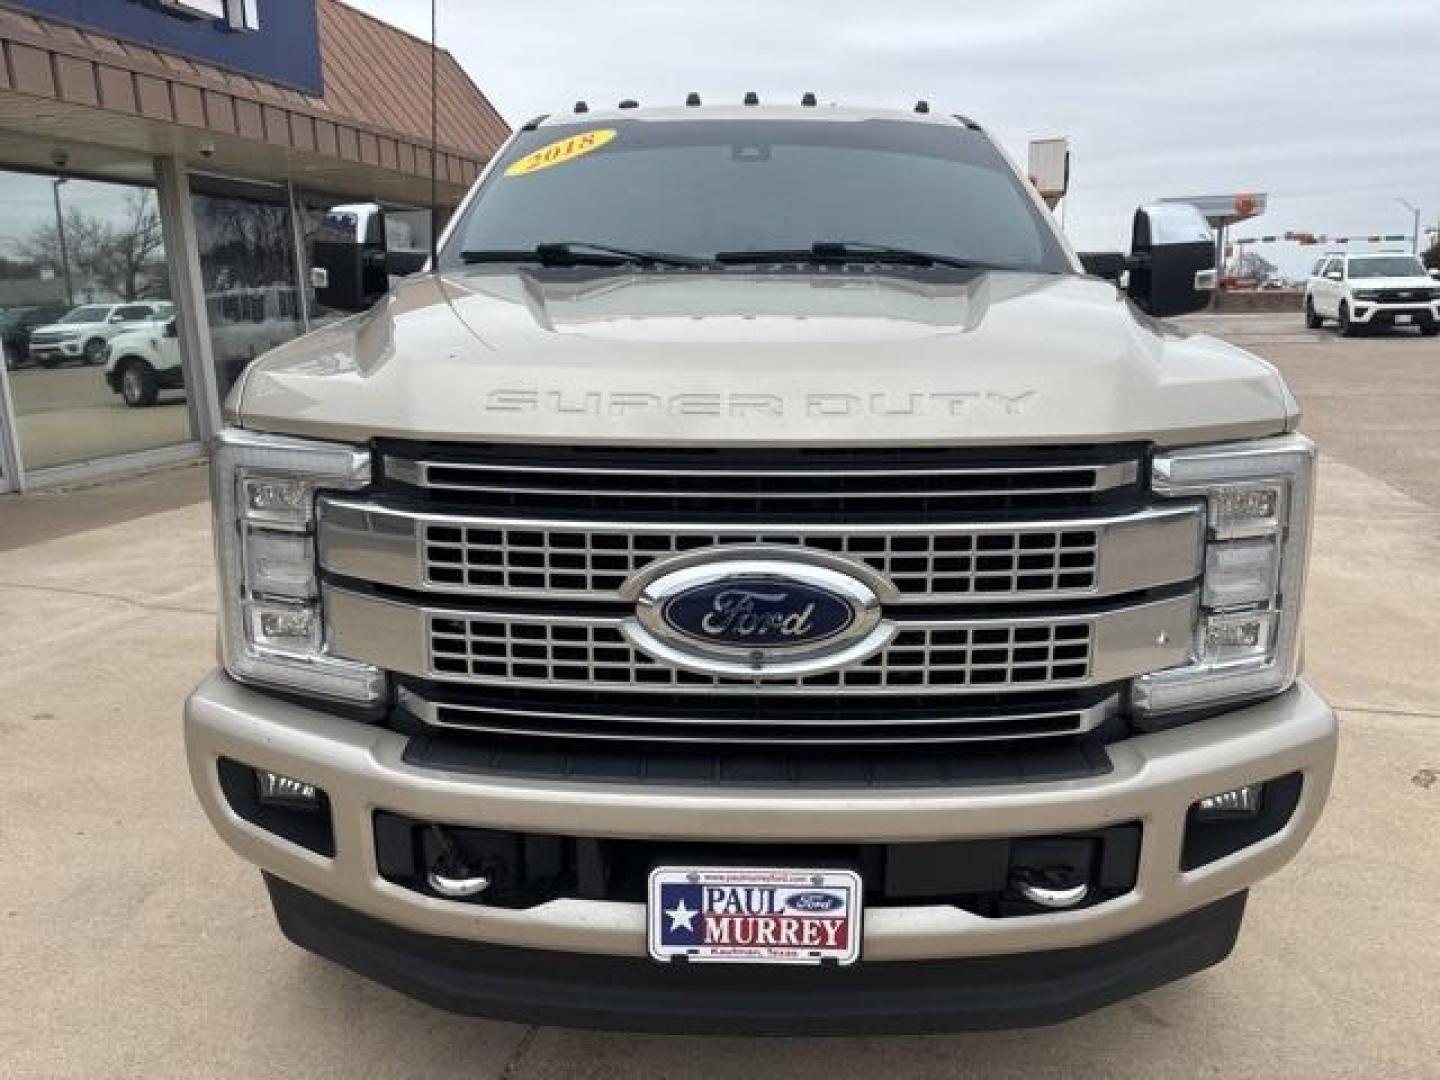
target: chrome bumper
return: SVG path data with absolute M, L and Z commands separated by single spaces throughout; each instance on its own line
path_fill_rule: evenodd
M 185 732 L 191 777 L 203 806 L 222 838 L 243 857 L 285 880 L 356 911 L 407 929 L 434 935 L 554 951 L 645 956 L 645 913 L 642 905 L 562 899 L 519 912 L 425 897 L 383 880 L 376 867 L 372 816 L 377 809 L 458 825 L 587 836 L 814 842 L 943 840 L 1075 831 L 1139 820 L 1144 830 L 1137 886 L 1128 894 L 1082 910 L 1000 919 L 983 918 L 951 906 L 871 907 L 865 915 L 864 957 L 869 961 L 959 958 L 1091 945 L 1160 923 L 1243 890 L 1291 860 L 1316 825 L 1330 786 L 1337 744 L 1337 721 L 1328 706 L 1304 683 L 1274 699 L 1196 724 L 1130 739 L 1108 748 L 1114 768 L 1104 776 L 1063 782 L 904 790 L 856 790 L 664 787 L 475 777 L 413 767 L 403 762 L 404 736 L 257 693 L 216 672 L 192 694 L 185 708 Z M 1303 773 L 1303 790 L 1292 820 L 1274 836 L 1192 872 L 1178 869 L 1186 810 L 1201 797 L 1293 773 Z M 236 816 L 222 793 L 216 765 L 224 757 L 314 783 L 329 793 L 337 850 L 332 859 L 292 844 Z

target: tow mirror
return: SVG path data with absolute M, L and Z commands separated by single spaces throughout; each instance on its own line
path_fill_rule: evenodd
M 1186 314 L 1206 307 L 1218 284 L 1214 243 L 1208 222 L 1198 209 L 1187 203 L 1161 203 L 1139 208 L 1134 219 L 1127 291 L 1136 304 L 1153 316 L 1164 317 Z
M 310 283 L 318 303 L 333 310 L 356 312 L 367 310 L 387 292 L 389 287 L 383 208 L 374 203 L 357 203 L 332 207 L 325 214 L 310 243 Z
M 178 338 L 178 328 L 176 319 L 172 318 L 164 324 L 163 333 L 163 337 L 171 339 Z

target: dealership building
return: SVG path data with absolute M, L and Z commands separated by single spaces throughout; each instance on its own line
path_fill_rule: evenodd
M 382 230 L 389 249 L 421 253 L 430 247 L 432 193 L 442 215 L 452 208 L 510 132 L 497 111 L 447 52 L 433 58 L 427 43 L 334 0 L 0 0 L 0 327 L 6 358 L 0 366 L 0 493 L 71 483 L 193 458 L 220 422 L 221 402 L 241 370 L 256 355 L 338 315 L 322 303 L 324 276 L 310 274 L 312 246 L 323 225 L 356 204 L 379 204 L 384 215 L 360 212 L 358 219 Z M 431 71 L 436 70 L 436 138 L 432 154 Z M 145 357 L 148 373 L 123 359 Z

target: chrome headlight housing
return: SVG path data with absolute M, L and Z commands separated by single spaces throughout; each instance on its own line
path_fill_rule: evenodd
M 355 490 L 371 483 L 370 453 L 357 447 L 226 429 L 215 438 L 211 458 L 214 523 L 221 602 L 220 637 L 222 662 L 231 676 L 240 681 L 358 704 L 376 703 L 385 693 L 385 677 L 376 667 L 329 654 L 316 555 L 316 495 L 321 490 Z
M 1187 664 L 1138 677 L 1133 684 L 1132 703 L 1138 714 L 1152 716 L 1271 695 L 1291 687 L 1298 674 L 1300 658 L 1300 619 L 1312 528 L 1315 446 L 1299 434 L 1163 453 L 1154 460 L 1152 486 L 1159 497 L 1205 499 L 1207 527 L 1200 609 Z

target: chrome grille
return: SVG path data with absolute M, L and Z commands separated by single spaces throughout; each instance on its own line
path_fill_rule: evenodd
M 1144 500 L 1141 448 L 788 450 L 549 448 L 381 443 L 377 487 L 363 495 L 327 495 L 320 501 L 318 537 L 329 645 L 336 654 L 371 663 L 395 675 L 416 714 L 429 726 L 529 738 L 838 746 L 1049 738 L 1092 730 L 1114 708 L 1116 688 L 1135 675 L 1186 662 L 1194 624 L 1204 522 L 1204 503 Z M 800 677 L 752 679 L 685 669 L 696 660 L 632 640 L 638 593 L 654 575 L 740 548 L 784 561 L 787 549 L 806 549 L 817 564 L 854 563 L 858 577 L 876 577 L 889 643 L 837 670 Z
M 676 689 L 755 688 L 751 680 L 715 677 L 670 667 L 630 645 L 618 622 L 472 617 L 432 614 L 429 621 L 430 661 L 434 675 L 449 680 L 510 685 Z M 903 688 L 934 691 L 1084 684 L 1089 675 L 1092 629 L 1087 619 L 1030 624 L 962 624 L 901 630 L 887 648 L 845 670 L 793 679 L 764 681 L 764 690 L 816 691 L 893 691 Z
M 1095 528 L 1008 529 L 982 532 L 886 532 L 833 534 L 794 532 L 652 532 L 516 527 L 497 522 L 473 524 L 427 524 L 423 526 L 424 574 L 427 585 L 483 591 L 489 590 L 618 594 L 627 579 L 658 559 L 712 547 L 761 544 L 808 548 L 856 558 L 888 578 L 904 596 L 957 598 L 976 594 L 1083 593 L 1096 587 L 1099 535 Z

